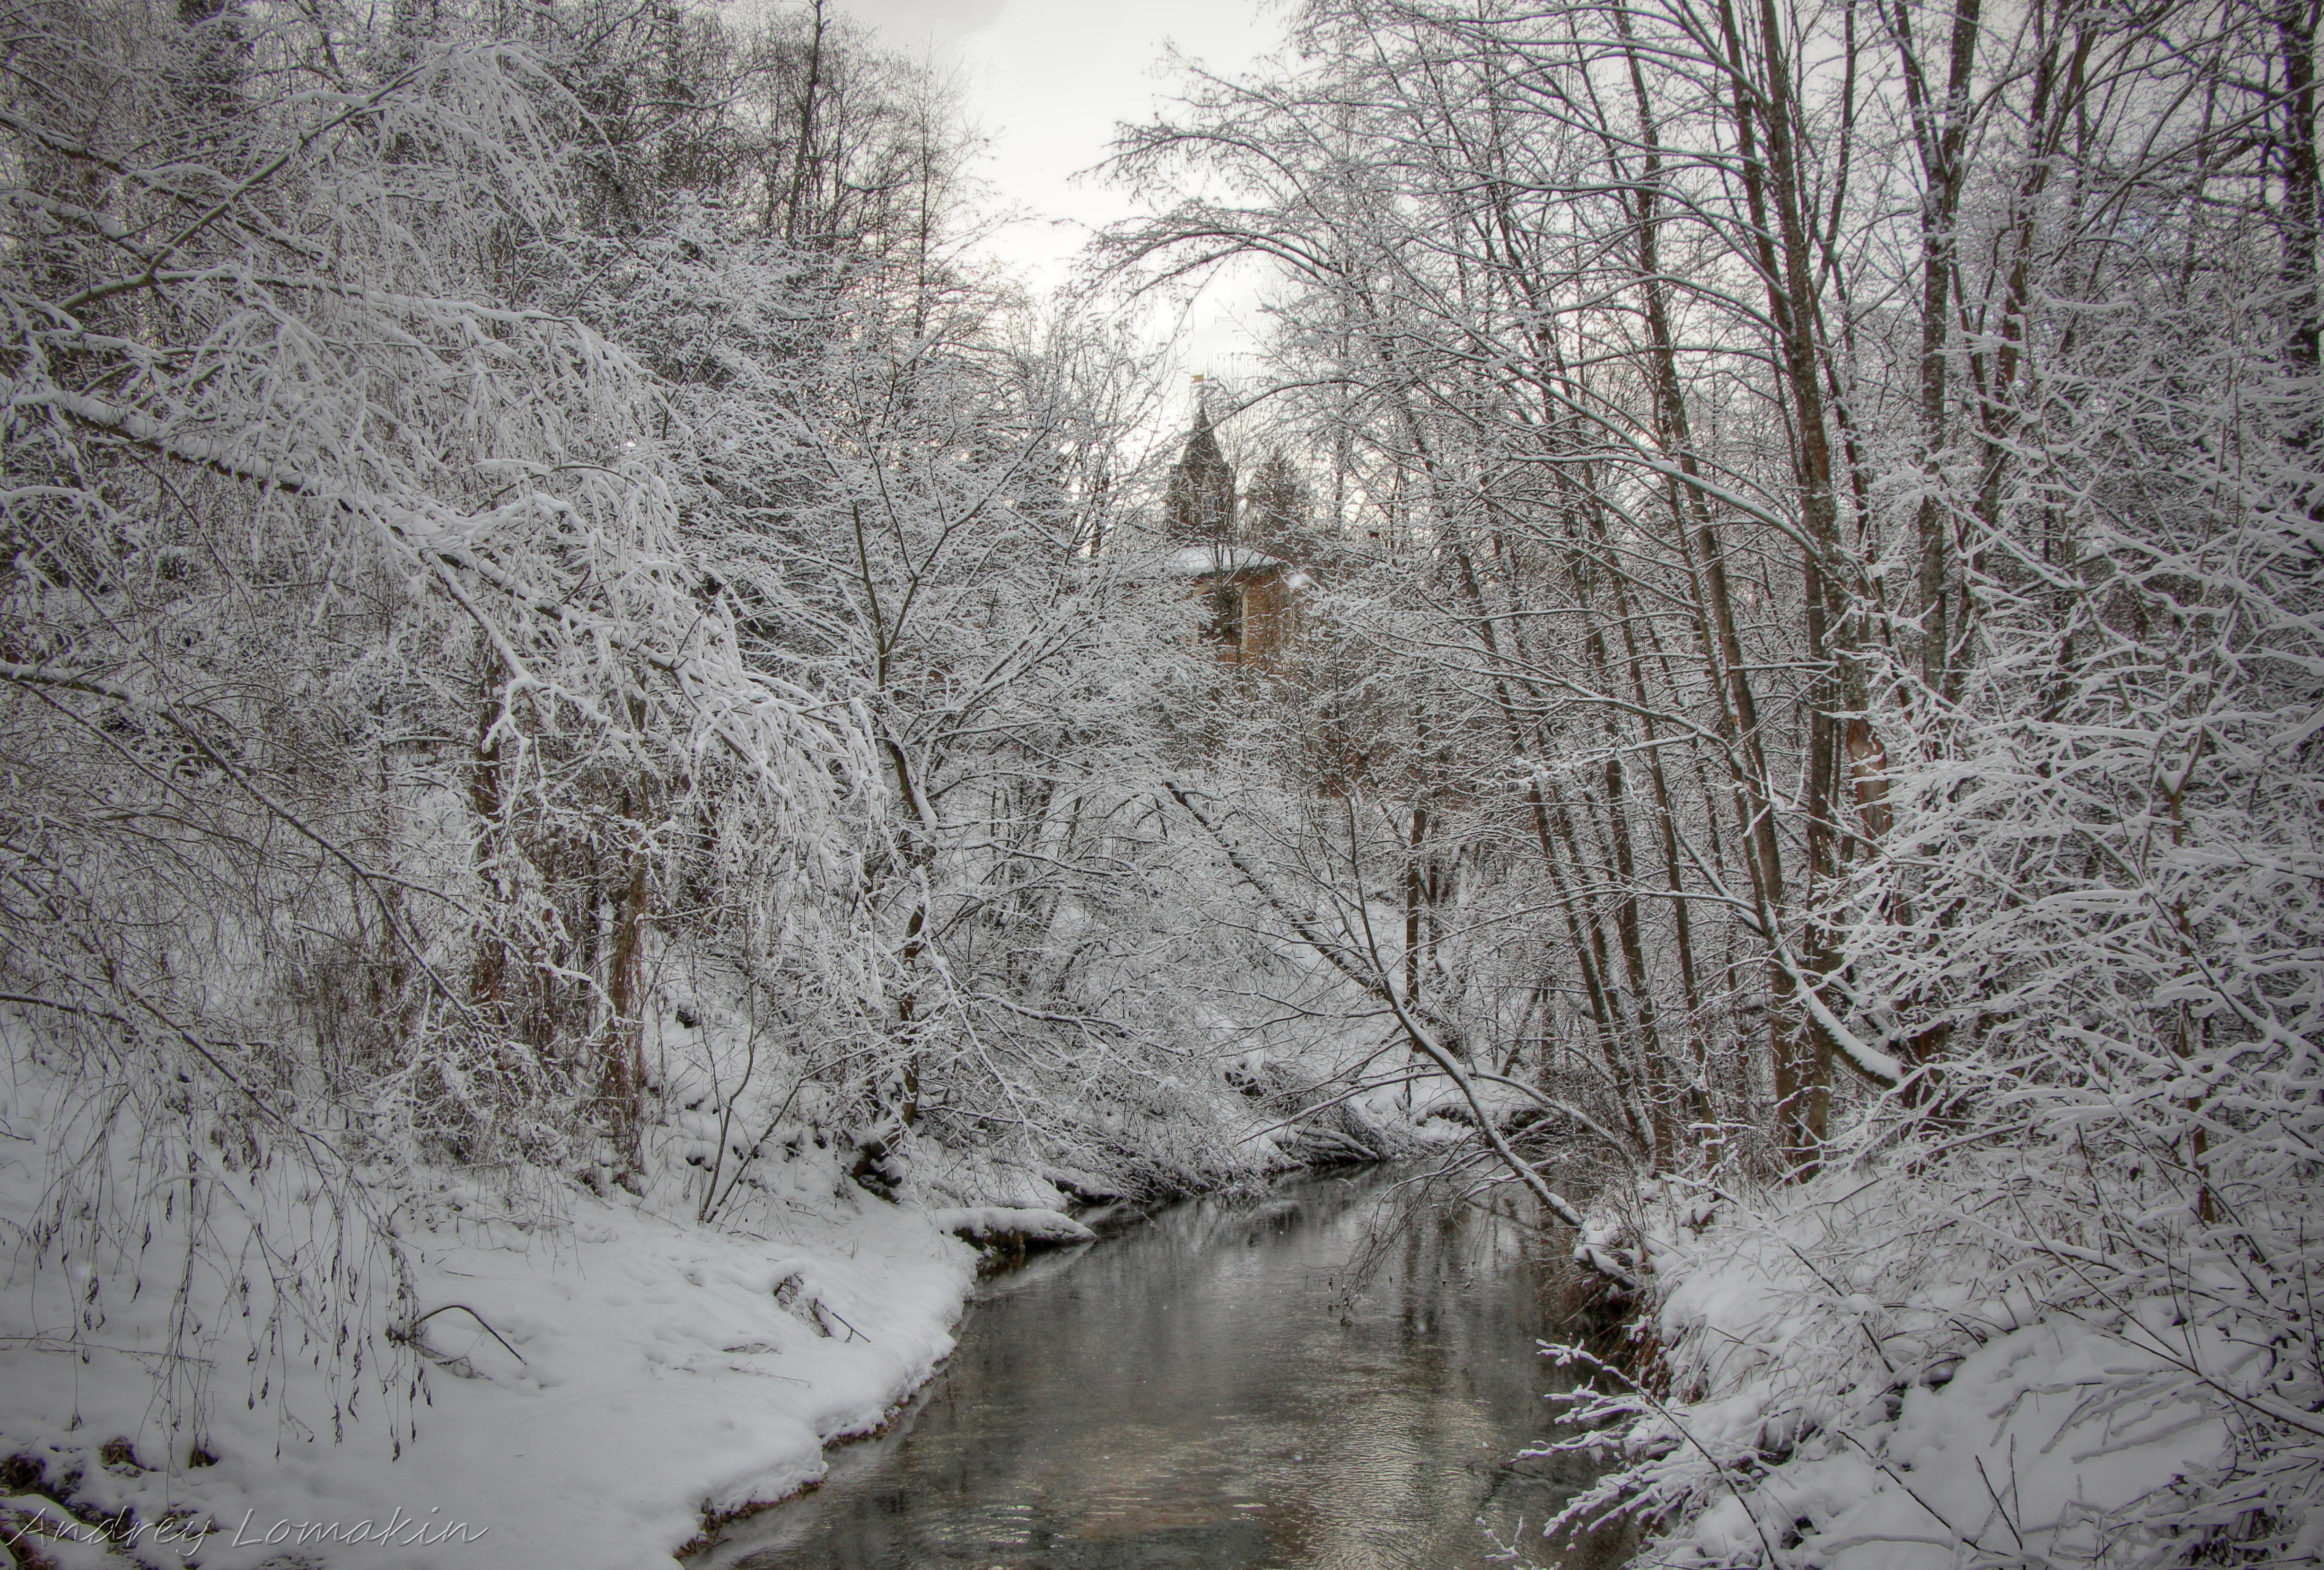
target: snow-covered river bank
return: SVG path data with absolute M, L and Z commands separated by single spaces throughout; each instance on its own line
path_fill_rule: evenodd
M 926 1215 L 833 1190 L 827 1171 L 757 1218 L 766 1232 L 720 1233 L 630 1199 L 568 1196 L 554 1226 L 509 1220 L 496 1195 L 440 1195 L 438 1224 L 404 1230 L 416 1326 L 386 1394 L 324 1354 L 331 1327 L 285 1334 L 287 1356 L 242 1356 L 240 1303 L 226 1284 L 196 1274 L 187 1312 L 197 1373 L 212 1385 L 198 1466 L 155 1411 L 144 1367 L 171 1344 L 168 1290 L 125 1291 L 81 1353 L 64 1335 L 75 1312 L 65 1271 L 20 1278 L 0 1303 L 0 1545 L 29 1544 L 66 1570 L 364 1566 L 372 1570 L 630 1570 L 668 1559 L 713 1516 L 784 1497 L 822 1475 L 825 1444 L 874 1429 L 953 1348 L 950 1329 L 974 1274 L 975 1254 Z M 38 1173 L 23 1162 L 0 1166 L 0 1220 L 37 1214 Z M 211 1217 L 232 1258 L 244 1214 L 275 1196 L 254 1185 Z
M 641 1204 L 576 1197 L 555 1228 L 521 1228 L 475 1199 L 405 1240 L 424 1379 L 403 1407 L 345 1399 L 338 1433 L 285 1415 L 334 1410 L 327 1358 L 251 1365 L 251 1399 L 214 1399 L 198 1466 L 148 1408 L 134 1349 L 166 1344 L 167 1295 L 129 1298 L 82 1357 L 37 1333 L 70 1312 L 23 1283 L 0 1322 L 2 1529 L 65 1570 L 270 1570 L 361 1565 L 384 1570 L 637 1570 L 727 1516 L 726 1538 L 687 1562 L 698 1570 L 878 1570 L 1483 1566 L 1490 1540 L 1526 1532 L 1530 1559 L 1553 1565 L 1537 1528 L 1591 1477 L 1575 1459 L 1518 1459 L 1551 1430 L 1555 1371 L 1532 1354 L 1563 1309 L 1562 1247 L 1532 1226 L 1514 1190 L 1494 1208 L 1419 1196 L 1398 1169 L 1293 1178 L 1255 1196 L 1200 1198 L 976 1284 L 961 1212 L 919 1213 L 806 1184 L 760 1220 L 766 1234 L 692 1227 Z M 214 1290 L 193 1298 L 199 1334 L 238 1321 Z M 22 1168 L 0 1175 L 0 1198 L 31 1208 Z
M 1292 1180 L 1259 1202 L 1194 1199 L 1115 1238 L 988 1281 L 977 1295 L 951 1361 L 883 1437 L 835 1452 L 822 1489 L 736 1528 L 731 1540 L 693 1563 L 708 1570 L 935 1570 L 999 1565 L 1025 1570 L 1486 1565 L 1490 1541 L 1526 1529 L 1527 1557 L 1555 1564 L 1536 1530 L 1588 1477 L 1575 1458 L 1518 1460 L 1520 1450 L 1550 1433 L 1555 1372 L 1529 1354 L 1554 1316 L 1558 1249 L 1516 1214 L 1452 1203 L 1412 1202 L 1389 1170 Z

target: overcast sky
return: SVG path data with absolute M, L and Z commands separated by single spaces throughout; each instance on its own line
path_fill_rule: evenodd
M 928 51 L 939 69 L 957 71 L 968 115 L 990 141 L 981 172 L 1001 206 L 1028 210 L 1029 220 L 1010 226 L 993 244 L 996 253 L 1028 281 L 1042 288 L 1062 281 L 1089 233 L 1131 210 L 1122 196 L 1095 177 L 1073 178 L 1103 159 L 1118 122 L 1145 119 L 1171 90 L 1167 46 L 1217 71 L 1236 75 L 1280 45 L 1286 9 L 1270 0 L 1181 0 L 1123 4 L 1114 0 L 835 0 L 840 9 L 874 28 L 893 48 Z M 1183 346 L 1184 370 L 1227 374 L 1250 333 L 1250 291 L 1248 286 L 1209 291 Z

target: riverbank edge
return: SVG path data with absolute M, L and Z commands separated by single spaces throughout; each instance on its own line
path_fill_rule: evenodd
M 744 1232 L 709 1228 L 665 1196 L 567 1189 L 546 1216 L 512 1216 L 503 1194 L 433 1174 L 429 1225 L 406 1222 L 397 1234 L 407 1274 L 383 1364 L 312 1356 L 242 1357 L 243 1320 L 231 1282 L 202 1282 L 186 1312 L 212 1384 L 197 1430 L 169 1424 L 154 1410 L 141 1359 L 171 1345 L 171 1296 L 148 1290 L 76 1348 L 42 1327 L 73 1322 L 72 1276 L 19 1265 L 0 1293 L 0 1563 L 52 1570 L 287 1570 L 361 1564 L 368 1570 L 628 1570 L 659 1560 L 698 1533 L 703 1517 L 790 1493 L 822 1473 L 828 1441 L 875 1430 L 941 1365 L 975 1275 L 976 1253 L 924 1216 L 807 1174 Z M 0 1219 L 34 1212 L 37 1174 L 0 1168 Z M 308 1201 L 269 1172 L 240 1201 L 280 1213 Z M 388 1306 L 382 1272 L 369 1271 L 363 1304 L 377 1316 Z
M 974 1279 L 963 1292 L 946 1330 L 957 1330 L 977 1283 L 1021 1269 L 1036 1254 L 1090 1248 L 1136 1229 L 1163 1209 L 1192 1200 L 1230 1193 L 1250 1183 L 1272 1184 L 1296 1178 L 1387 1165 L 1396 1158 L 1385 1154 L 1360 1160 L 1334 1148 L 1308 1159 L 1289 1161 L 1251 1178 L 1213 1185 L 1193 1185 L 1163 1189 L 1138 1198 L 1073 1191 L 1064 1214 L 1086 1225 L 1093 1235 L 1086 1240 L 1055 1241 L 1020 1239 L 1014 1248 L 1002 1240 L 978 1245 Z M 827 1435 L 821 1440 L 825 1466 L 779 1494 L 726 1505 L 705 1503 L 699 1530 L 670 1554 L 681 1565 L 721 1546 L 730 1528 L 809 1495 L 824 1486 L 831 1450 L 884 1438 L 910 1410 L 949 1361 L 949 1351 L 885 1408 L 876 1423 Z
M 1645 1284 L 1629 1331 L 1630 1354 L 1597 1416 L 1615 1462 L 1575 1514 L 1653 1523 L 1638 1538 L 1658 1562 L 1744 1563 L 1765 1552 L 1772 1521 L 1785 1552 L 1842 1570 L 1886 1570 L 1899 1551 L 1973 1552 L 1989 1530 L 2003 1530 L 2029 1564 L 2178 1563 L 2239 1542 L 2199 1538 L 2158 1513 L 2235 1473 L 2239 1419 L 2266 1395 L 2231 1378 L 2268 1364 L 2234 1362 L 2233 1296 L 2210 1285 L 2135 1297 L 2106 1280 L 2093 1259 L 2051 1254 L 2052 1240 L 1988 1230 L 1964 1242 L 1940 1230 L 1956 1217 L 1925 1157 L 1907 1147 L 1883 1160 L 1835 1168 L 1792 1185 L 1641 1184 L 1620 1241 Z M 2097 1313 L 2074 1295 L 2115 1289 Z M 1996 1490 L 1988 1464 L 2006 1457 L 2006 1489 Z M 2050 1282 L 2034 1277 L 2025 1257 L 2050 1261 Z
M 574 1192 L 551 1226 L 510 1224 L 484 1190 L 444 1189 L 438 1225 L 405 1231 L 419 1314 L 394 1339 L 410 1357 L 413 1397 L 401 1417 L 373 1403 L 344 1432 L 277 1433 L 289 1412 L 333 1413 L 323 1377 L 298 1369 L 221 1409 L 193 1445 L 156 1428 L 125 1357 L 100 1349 L 82 1362 L 32 1352 L 21 1336 L 0 1352 L 12 1408 L 0 1424 L 0 1519 L 17 1538 L 9 1557 L 46 1569 L 263 1570 L 353 1563 L 404 1570 L 489 1564 L 494 1570 L 632 1570 L 641 1562 L 678 1563 L 715 1545 L 728 1527 L 818 1487 L 832 1447 L 887 1433 L 943 1368 L 975 1282 L 1019 1262 L 1009 1245 L 973 1251 L 930 1215 L 844 1185 L 800 1190 L 763 1233 L 725 1233 L 637 1196 Z M 1235 1190 L 1234 1181 L 1151 1191 L 1134 1202 L 1095 1194 L 1066 1205 L 1104 1237 L 1138 1226 L 1164 1205 Z M 1371 1165 L 1336 1150 L 1273 1163 L 1243 1184 Z M 379 1522 L 429 1523 L 416 1539 L 380 1534 Z M 116 1325 L 124 1343 L 151 1339 L 157 1326 Z M 165 1543 L 158 1523 L 193 1524 Z

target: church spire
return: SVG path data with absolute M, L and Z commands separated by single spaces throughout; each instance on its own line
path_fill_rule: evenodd
M 1196 377 L 1196 402 L 1193 428 L 1180 458 L 1170 472 L 1167 492 L 1167 523 L 1170 538 L 1185 543 L 1231 545 L 1234 534 L 1236 489 L 1234 474 L 1217 441 L 1202 390 L 1202 378 Z

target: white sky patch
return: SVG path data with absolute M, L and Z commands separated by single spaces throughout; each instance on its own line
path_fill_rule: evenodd
M 1175 94 L 1176 72 L 1167 58 L 1169 47 L 1213 71 L 1229 76 L 1248 72 L 1282 44 L 1289 8 L 1264 0 L 1174 0 L 1169 4 L 1106 4 L 1103 0 L 838 0 L 845 13 L 877 30 L 890 46 L 927 52 L 940 70 L 956 71 L 968 116 L 989 140 L 977 173 L 991 189 L 994 208 L 1022 212 L 989 242 L 991 254 L 1037 290 L 1065 282 L 1081 249 L 1096 231 L 1133 213 L 1130 198 L 1092 171 L 1107 154 L 1118 123 L 1145 120 Z M 1260 332 L 1257 269 L 1245 269 L 1204 289 L 1180 337 L 1179 372 L 1235 377 Z

